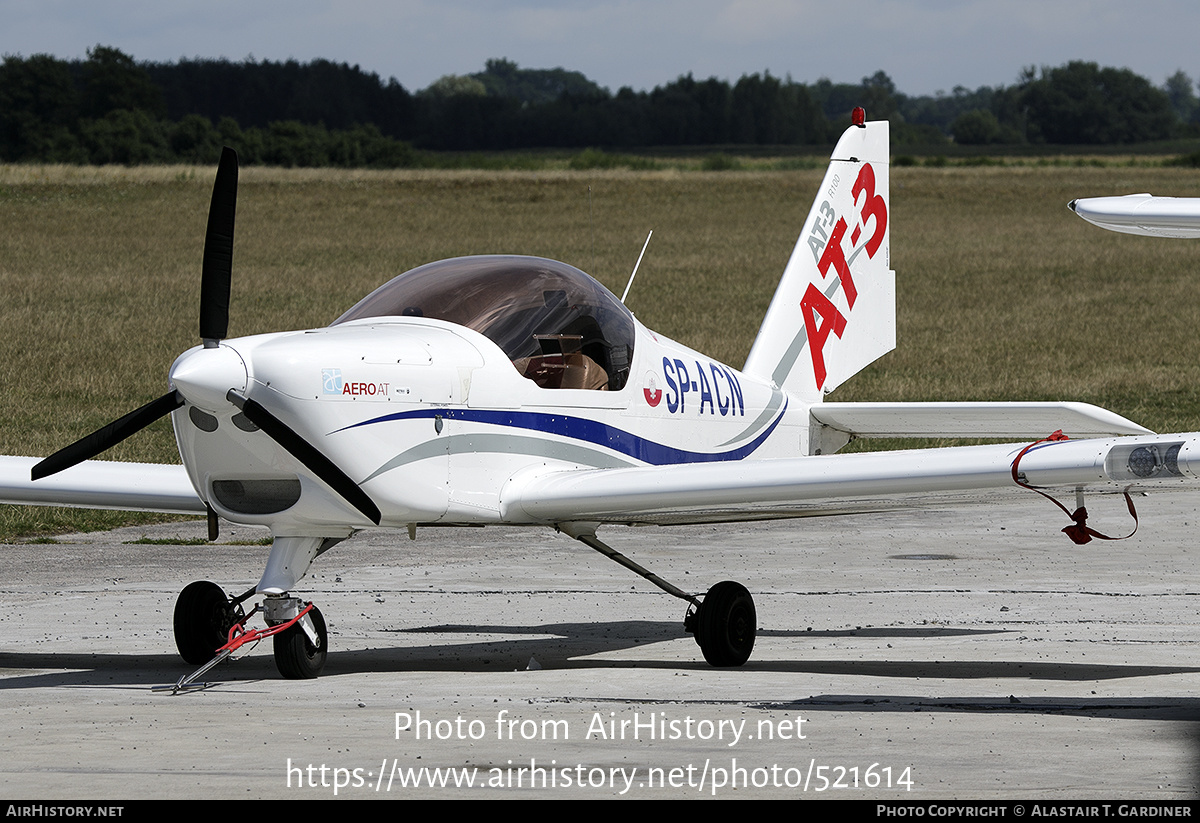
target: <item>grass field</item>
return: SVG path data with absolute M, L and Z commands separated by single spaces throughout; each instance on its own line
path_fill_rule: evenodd
M 373 288 L 410 267 L 439 258 L 474 253 L 526 253 L 564 260 L 591 272 L 619 295 L 648 230 L 656 232 L 627 303 L 647 326 L 736 366 L 742 363 L 815 193 L 824 169 L 781 171 L 350 172 L 251 168 L 241 174 L 230 336 L 325 325 Z M 1157 430 L 1200 430 L 1200 244 L 1111 234 L 1087 225 L 1065 209 L 1073 197 L 1148 191 L 1163 195 L 1200 195 L 1200 171 L 1141 165 L 1084 166 L 894 167 L 890 224 L 899 298 L 898 349 L 836 391 L 831 400 L 1072 399 L 1101 404 Z M 0 453 L 44 455 L 166 391 L 166 371 L 176 355 L 197 342 L 199 270 L 212 170 L 180 168 L 115 169 L 0 167 L 0 340 L 5 378 Z M 89 526 L 77 515 L 0 506 L 0 536 Z M 107 454 L 110 459 L 169 461 L 178 459 L 167 420 Z

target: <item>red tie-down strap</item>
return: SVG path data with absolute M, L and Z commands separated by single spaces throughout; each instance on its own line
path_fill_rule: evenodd
M 1075 544 L 1082 545 L 1088 543 L 1094 538 L 1105 540 L 1121 540 L 1134 536 L 1138 527 L 1138 517 L 1128 489 L 1123 492 L 1129 512 L 1134 521 L 1133 530 L 1127 535 L 1116 537 L 1103 534 L 1087 526 L 1087 512 L 1085 506 L 1079 506 L 1073 513 L 1061 502 L 1044 491 L 1021 480 L 1019 476 L 1019 464 L 1024 455 L 1040 444 L 1048 442 L 1061 441 L 1070 439 L 1060 430 L 1023 448 L 1012 463 L 1012 476 L 1015 483 L 1022 487 L 1036 492 L 1052 502 L 1073 520 L 1074 524 L 1061 529 Z

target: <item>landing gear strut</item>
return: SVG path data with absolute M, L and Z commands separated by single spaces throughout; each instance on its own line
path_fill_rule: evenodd
M 714 667 L 734 667 L 743 665 L 749 658 L 753 648 L 756 632 L 756 612 L 751 595 L 745 587 L 735 581 L 723 581 L 713 586 L 702 600 L 682 590 L 654 574 L 598 539 L 593 524 L 558 524 L 565 533 L 638 574 L 666 592 L 691 604 L 684 620 L 685 631 L 693 634 L 707 662 Z

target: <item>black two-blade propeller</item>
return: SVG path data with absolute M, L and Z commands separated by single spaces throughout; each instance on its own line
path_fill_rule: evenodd
M 237 154 L 226 146 L 222 152 L 212 196 L 205 239 L 201 287 L 200 334 L 206 349 L 216 348 L 227 335 L 232 275 L 232 260 L 238 177 Z M 247 418 L 343 498 L 377 525 L 382 520 L 379 509 L 360 487 L 321 452 L 259 403 L 238 394 L 231 389 L 227 399 L 242 409 Z M 91 458 L 112 447 L 184 404 L 186 400 L 178 390 L 166 394 L 51 455 L 34 466 L 31 473 L 34 481 L 64 470 Z

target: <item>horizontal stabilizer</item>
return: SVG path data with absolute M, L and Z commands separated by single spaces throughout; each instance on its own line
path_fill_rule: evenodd
M 1040 438 L 1060 429 L 1071 438 L 1152 434 L 1149 430 L 1115 413 L 1091 404 L 1070 402 L 847 402 L 822 404 L 811 407 L 810 413 L 814 422 L 859 438 Z
M 175 465 L 97 461 L 86 461 L 60 473 L 33 482 L 30 478 L 32 467 L 40 461 L 38 457 L 0 457 L 0 503 L 159 512 L 185 514 L 204 514 L 206 509 L 193 487 L 183 466 Z

